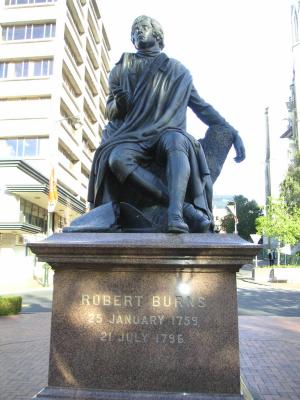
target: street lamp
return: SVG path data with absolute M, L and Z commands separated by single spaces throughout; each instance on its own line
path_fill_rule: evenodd
M 83 124 L 81 120 L 80 116 L 68 116 L 70 117 L 66 117 L 59 120 L 57 122 L 65 121 L 65 120 L 69 122 L 72 126 L 74 130 L 78 130 Z
M 236 210 L 236 203 L 233 201 L 231 201 L 227 203 L 227 208 L 233 216 L 234 218 L 234 233 L 237 234 L 238 234 L 237 228 L 238 220 Z

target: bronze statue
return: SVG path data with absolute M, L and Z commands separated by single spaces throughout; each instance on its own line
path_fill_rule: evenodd
M 99 230 L 152 231 L 176 233 L 195 232 L 206 232 L 213 229 L 212 202 L 212 183 L 219 174 L 232 143 L 236 151 L 236 163 L 245 159 L 245 151 L 242 140 L 238 134 L 215 109 L 201 98 L 194 87 L 190 73 L 181 63 L 163 53 L 164 37 L 161 25 L 149 16 L 139 16 L 132 25 L 131 38 L 137 53 L 124 53 L 110 73 L 109 82 L 109 94 L 107 102 L 107 117 L 109 121 L 103 132 L 102 141 L 94 156 L 89 185 L 88 201 L 91 205 L 92 213 L 88 222 L 81 217 L 71 226 L 71 230 L 84 231 L 91 222 L 95 226 L 90 230 L 97 230 L 97 216 L 116 216 L 100 226 Z M 186 132 L 186 115 L 187 107 L 191 108 L 198 118 L 210 127 L 202 143 Z

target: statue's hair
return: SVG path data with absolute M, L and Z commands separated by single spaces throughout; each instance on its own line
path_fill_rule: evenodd
M 149 20 L 153 30 L 153 36 L 158 40 L 159 46 L 161 50 L 164 48 L 164 35 L 162 27 L 159 22 L 152 18 L 144 15 L 137 17 L 134 21 L 132 25 L 131 34 L 131 40 L 134 45 L 134 40 L 133 36 L 135 27 L 136 25 L 144 20 Z

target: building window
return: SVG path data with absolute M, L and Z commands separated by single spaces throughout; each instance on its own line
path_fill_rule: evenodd
M 14 64 L 15 66 L 15 77 L 28 77 L 28 73 L 29 67 L 28 69 L 29 63 L 28 61 L 21 61 L 23 62 L 18 62 Z
M 4 62 L 0 62 L 0 79 L 3 78 L 7 78 L 8 72 L 8 63 Z
M 20 201 L 20 222 L 27 223 L 41 228 L 42 232 L 47 232 L 47 210 L 40 207 L 28 201 L 21 198 Z
M 0 151 L 1 157 L 9 157 L 30 158 L 46 156 L 47 152 L 48 142 L 48 138 L 40 137 L 31 137 L 27 138 L 21 137 L 23 138 L 18 137 L 20 138 L 0 139 Z
M 9 62 L 11 63 L 6 62 L 0 63 L 0 79 L 9 78 L 7 79 L 20 78 L 26 78 L 44 76 L 51 76 L 53 73 L 53 59 L 43 59 L 39 60 L 24 60 L 17 62 Z
M 34 24 L 22 25 L 4 26 L 2 29 L 2 40 L 5 41 L 30 40 L 35 39 L 41 39 L 50 38 L 55 36 L 55 23 L 47 23 L 45 24 Z
M 50 3 L 56 2 L 58 0 L 5 0 L 5 4 L 6 6 L 19 5 L 35 4 Z
M 53 74 L 53 60 L 49 59 L 48 60 L 44 59 L 46 60 L 35 61 L 34 64 L 34 68 L 33 75 L 36 76 L 49 76 Z

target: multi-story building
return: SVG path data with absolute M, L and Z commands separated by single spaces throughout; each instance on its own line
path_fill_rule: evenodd
M 290 87 L 291 93 L 289 100 L 287 104 L 289 116 L 288 118 L 289 122 L 288 129 L 281 137 L 290 139 L 290 157 L 292 160 L 296 151 L 300 151 L 300 143 L 299 139 L 300 125 L 300 121 L 298 117 L 300 114 L 300 33 L 299 29 L 300 9 L 300 0 L 293 0 L 291 8 L 291 15 L 292 37 L 292 44 L 293 66 L 293 79 L 292 83 Z
M 4 266 L 3 259 L 7 254 L 11 263 L 14 257 L 23 256 L 26 249 L 25 242 L 46 235 L 48 229 L 56 231 L 86 210 L 87 188 L 93 153 L 99 144 L 104 123 L 105 103 L 108 90 L 109 54 L 110 46 L 96 0 L 2 0 L 0 4 L 0 183 L 0 256 L 2 260 L 0 267 Z M 58 200 L 49 227 L 48 204 L 49 179 L 51 171 L 55 171 L 57 182 Z

